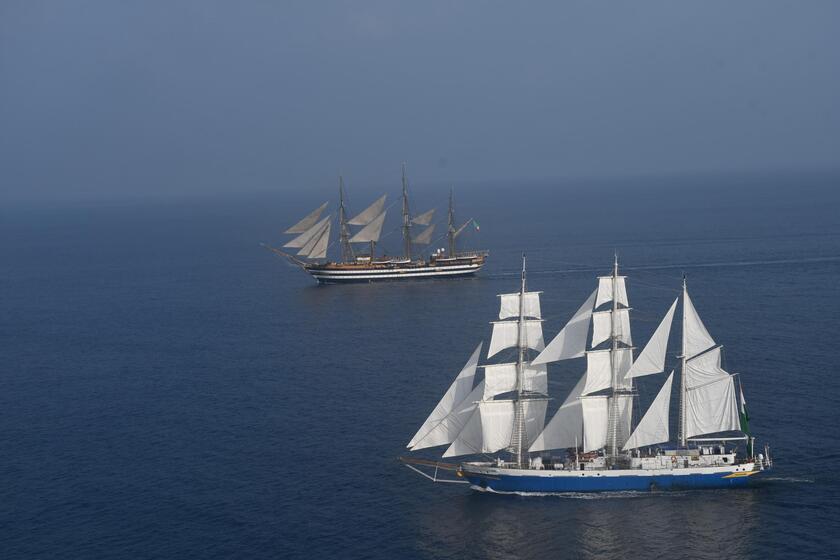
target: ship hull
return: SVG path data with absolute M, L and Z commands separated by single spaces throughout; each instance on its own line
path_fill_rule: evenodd
M 467 466 L 462 467 L 462 474 L 476 489 L 500 492 L 534 493 L 641 491 L 677 489 L 696 489 L 735 488 L 747 486 L 759 472 L 751 466 L 740 466 L 688 469 L 649 470 L 638 469 L 591 471 L 536 471 L 509 469 L 472 469 Z
M 469 262 L 461 264 L 452 264 L 442 265 L 426 264 L 418 265 L 414 264 L 373 267 L 326 267 L 310 266 L 305 269 L 317 282 L 326 284 L 337 283 L 367 283 L 371 282 L 428 279 L 455 278 L 475 275 L 484 266 L 484 259 L 476 262 Z

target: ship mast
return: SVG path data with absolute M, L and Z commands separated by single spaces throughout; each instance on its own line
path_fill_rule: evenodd
M 403 202 L 402 206 L 403 222 L 402 231 L 403 229 L 404 253 L 404 257 L 409 260 L 411 259 L 411 235 L 410 231 L 411 225 L 411 220 L 408 201 L 408 197 L 406 171 L 406 166 L 404 162 L 402 165 L 402 188 Z
M 683 277 L 683 302 L 681 356 L 680 395 L 679 418 L 679 442 L 681 447 L 686 447 L 685 405 L 686 403 L 686 389 L 685 378 L 687 357 L 686 340 L 686 297 L 687 291 L 685 274 Z
M 352 247 L 349 241 L 350 235 L 349 229 L 347 223 L 346 211 L 344 201 L 344 190 L 343 177 L 339 175 L 339 192 L 340 196 L 339 215 L 339 224 L 340 240 L 342 255 L 342 262 L 350 262 L 354 257 Z
M 456 233 L 454 211 L 454 189 L 450 188 L 448 222 L 448 230 L 447 234 L 449 247 L 449 257 L 454 258 L 456 254 L 455 241 L 456 237 Z
M 610 354 L 611 370 L 611 385 L 610 408 L 608 418 L 608 432 L 609 442 L 608 455 L 614 459 L 617 455 L 617 448 L 618 414 L 619 411 L 617 393 L 618 381 L 617 354 L 618 346 L 618 336 L 616 330 L 616 323 L 618 307 L 616 283 L 618 276 L 618 256 L 616 252 L 614 260 L 614 265 L 612 277 L 612 308 L 610 320 L 611 320 L 611 350 Z
M 518 468 L 523 468 L 523 441 L 525 437 L 525 425 L 523 391 L 525 368 L 524 364 L 527 350 L 527 342 L 524 335 L 524 307 L 526 284 L 526 257 L 523 252 L 522 259 L 521 284 L 519 298 L 519 311 L 517 340 L 518 354 L 516 368 L 516 388 L 517 396 L 515 405 L 513 442 L 516 456 L 516 464 Z

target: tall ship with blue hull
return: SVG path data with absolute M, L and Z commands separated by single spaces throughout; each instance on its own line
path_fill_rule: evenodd
M 418 215 L 412 215 L 409 203 L 407 179 L 403 165 L 401 226 L 403 253 L 396 257 L 376 254 L 376 249 L 381 239 L 387 211 L 385 194 L 352 219 L 347 217 L 343 180 L 339 179 L 339 206 L 337 216 L 338 238 L 341 254 L 340 261 L 329 261 L 327 254 L 331 246 L 330 235 L 333 216 L 321 217 L 329 203 L 325 203 L 284 232 L 296 236 L 283 245 L 282 249 L 266 246 L 271 251 L 298 266 L 320 283 L 339 283 L 385 281 L 394 280 L 461 277 L 474 275 L 484 266 L 488 253 L 484 251 L 462 252 L 457 251 L 457 240 L 470 226 L 479 229 L 473 218 L 458 226 L 455 220 L 453 195 L 450 191 L 446 235 L 447 247 L 434 250 L 428 257 L 416 249 L 421 246 L 430 247 L 443 237 L 433 238 L 437 225 L 434 221 L 435 208 Z M 422 227 L 422 231 L 414 232 L 417 227 Z M 350 230 L 355 227 L 359 228 L 355 233 Z
M 413 451 L 447 445 L 442 458 L 468 457 L 461 463 L 401 457 L 406 466 L 434 481 L 468 483 L 475 489 L 498 492 L 545 493 L 619 491 L 682 488 L 728 488 L 745 486 L 772 466 L 768 445 L 756 455 L 740 380 L 722 368 L 722 348 L 710 335 L 694 307 L 683 280 L 682 294 L 671 304 L 651 338 L 636 357 L 633 343 L 625 276 L 619 275 L 617 258 L 611 275 L 598 278 L 597 287 L 548 346 L 544 344 L 539 292 L 527 292 L 524 259 L 519 293 L 501 294 L 498 321 L 494 321 L 486 360 L 507 353 L 512 360 L 478 366 L 483 344 L 479 345 L 434 410 L 407 446 Z M 638 407 L 637 378 L 664 373 L 667 349 L 673 320 L 681 299 L 681 345 L 678 356 L 679 382 L 674 388 L 675 370 L 668 374 L 651 404 L 636 423 L 634 412 Z M 585 372 L 548 421 L 548 364 L 575 359 L 585 360 Z M 677 437 L 671 442 L 670 417 L 676 416 Z M 672 408 L 671 395 L 678 391 L 678 402 Z

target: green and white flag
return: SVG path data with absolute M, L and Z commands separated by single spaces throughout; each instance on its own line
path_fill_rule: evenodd
M 741 431 L 749 436 L 749 416 L 747 411 L 746 404 L 741 383 L 739 382 L 739 386 L 741 405 L 739 414 Z
M 750 436 L 749 427 L 749 415 L 747 409 L 742 386 L 739 379 L 739 388 L 741 405 L 739 412 L 740 426 L 741 430 L 747 437 L 747 453 L 749 457 L 753 457 L 753 441 Z

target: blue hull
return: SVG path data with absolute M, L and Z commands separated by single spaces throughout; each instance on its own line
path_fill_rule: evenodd
M 726 474 L 696 474 L 677 476 L 673 475 L 582 477 L 507 476 L 505 475 L 489 477 L 466 472 L 465 476 L 474 487 L 500 492 L 546 493 L 620 491 L 644 491 L 666 489 L 690 489 L 731 488 L 746 487 L 754 476 L 730 476 Z

